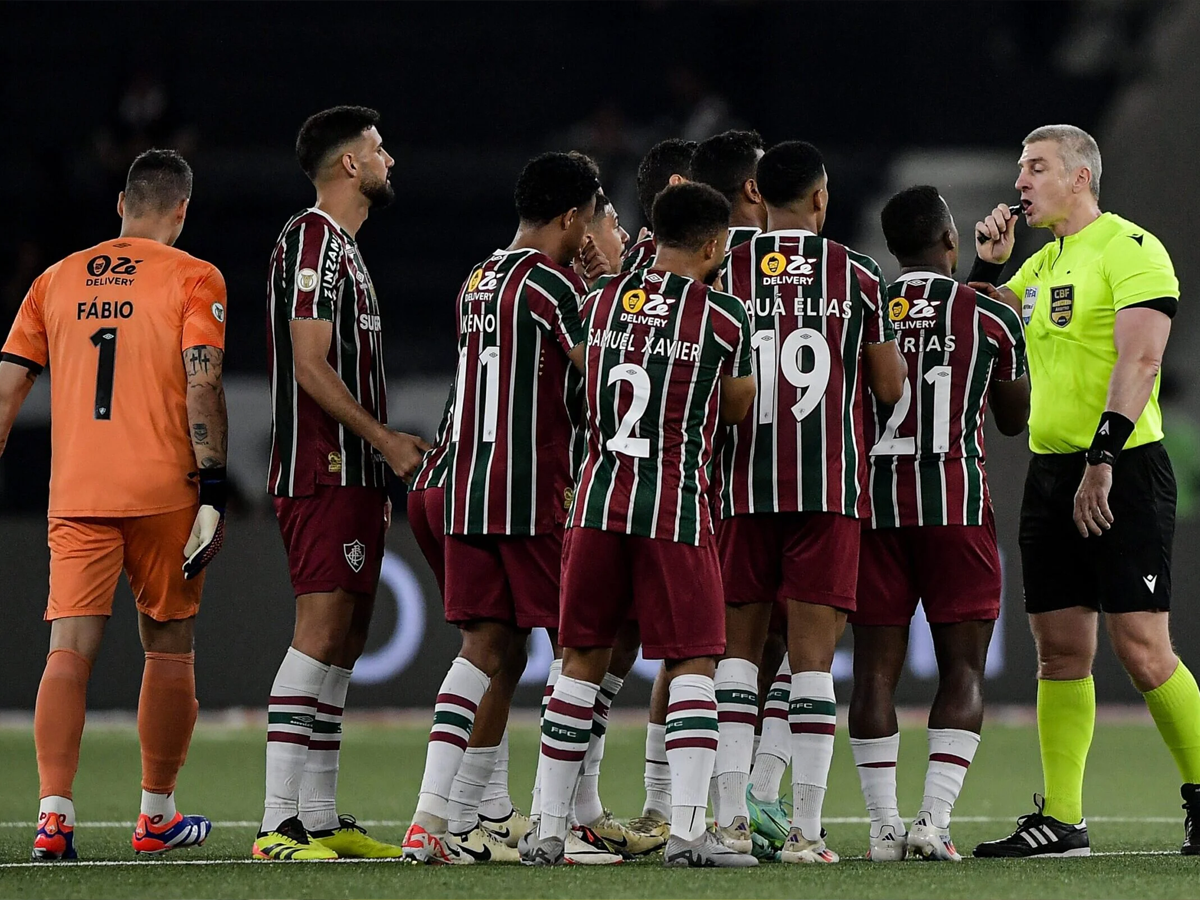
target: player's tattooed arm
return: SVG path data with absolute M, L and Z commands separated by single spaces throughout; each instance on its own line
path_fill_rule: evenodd
M 37 372 L 23 365 L 5 360 L 0 363 L 0 456 L 4 452 L 12 426 L 23 403 L 28 395 L 37 376 Z
M 195 346 L 184 351 L 183 360 L 187 383 L 187 405 L 190 435 L 198 468 L 215 468 L 227 466 L 228 424 L 225 395 L 222 380 L 224 353 L 222 349 L 210 346 Z

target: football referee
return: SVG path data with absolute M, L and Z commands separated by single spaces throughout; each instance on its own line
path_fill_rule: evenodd
M 1030 460 L 1023 497 L 1019 535 L 1026 609 L 1038 652 L 1037 715 L 1045 794 L 1009 837 L 976 846 L 976 857 L 1086 856 L 1091 852 L 1081 801 L 1084 768 L 1094 729 L 1095 695 L 1091 671 L 1097 645 L 1098 613 L 1102 612 L 1113 649 L 1144 699 L 1179 769 L 1186 815 L 1183 854 L 1200 854 L 1200 817 L 1200 696 L 1195 679 L 1173 650 L 1169 630 L 1172 549 L 1177 485 L 1165 450 L 1159 402 L 1159 369 L 1180 295 L 1171 260 L 1161 242 L 1146 230 L 1098 206 L 1102 158 L 1094 138 L 1076 126 L 1054 125 L 1036 129 L 1025 138 L 1016 185 L 1027 224 L 1050 230 L 1055 238 L 1026 260 L 1014 277 L 993 294 L 1019 310 L 1025 323 L 1031 388 Z M 1013 249 L 1016 216 L 1003 204 L 976 225 L 978 260 L 970 280 L 994 282 Z

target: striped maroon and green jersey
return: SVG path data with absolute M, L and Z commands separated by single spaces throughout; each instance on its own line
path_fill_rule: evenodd
M 726 246 L 726 253 L 729 253 L 738 246 L 751 240 L 756 237 L 761 233 L 761 229 L 751 226 L 733 226 L 729 228 Z
M 271 455 L 268 488 L 276 497 L 310 496 L 317 485 L 383 487 L 386 483 L 386 462 L 371 445 L 326 413 L 297 383 L 290 326 L 292 320 L 319 320 L 331 323 L 332 333 L 327 360 L 355 400 L 382 424 L 388 420 L 379 301 L 355 240 L 323 211 L 312 207 L 291 218 L 280 233 L 271 257 L 267 318 L 268 352 L 273 410 Z
M 586 403 L 584 377 L 574 365 L 568 368 L 565 392 L 573 428 L 570 449 L 570 469 L 573 483 L 577 482 L 586 453 L 587 439 Z M 605 275 L 596 280 L 589 294 L 580 303 L 580 321 L 586 324 L 591 308 L 603 287 L 622 275 Z
M 451 534 L 533 535 L 547 532 L 564 523 L 572 484 L 569 455 L 572 427 L 565 396 L 569 350 L 585 338 L 578 307 L 586 288 L 578 276 L 535 249 L 499 250 L 474 268 L 460 290 L 457 301 L 459 354 L 451 423 L 451 460 L 447 476 L 446 530 Z
M 892 408 L 872 399 L 866 425 L 870 463 L 871 525 L 877 528 L 924 525 L 982 525 L 990 502 L 985 473 L 984 419 L 990 381 L 1012 381 L 1025 373 L 1023 324 L 1012 309 L 944 276 L 928 272 L 907 273 L 888 289 L 887 311 L 909 368 L 901 400 Z
M 621 273 L 630 272 L 650 266 L 654 259 L 656 252 L 656 243 L 652 233 L 627 248 L 622 257 L 621 266 Z
M 705 284 L 652 267 L 616 277 L 590 298 L 585 375 L 587 407 L 587 449 L 571 510 L 570 525 L 697 545 L 712 531 L 708 492 L 709 466 L 718 423 L 721 376 L 746 377 L 751 375 L 749 320 L 742 305 L 732 296 L 712 290 Z
M 421 464 L 411 483 L 409 490 L 414 491 L 444 487 L 450 459 L 449 450 L 454 397 L 456 392 L 454 382 L 452 381 L 440 422 L 431 448 L 424 453 Z
M 733 249 L 724 268 L 724 285 L 744 304 L 750 318 L 757 395 L 749 416 L 726 436 L 717 473 L 720 516 L 769 512 L 828 511 L 861 518 L 869 515 L 861 358 L 863 344 L 892 340 L 893 331 L 884 311 L 886 284 L 874 260 L 804 230 L 782 230 L 763 234 Z

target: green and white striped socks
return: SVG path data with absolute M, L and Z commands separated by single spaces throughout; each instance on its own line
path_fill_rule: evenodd
M 572 799 L 592 733 L 594 707 L 600 686 L 565 676 L 559 676 L 543 718 L 540 758 L 541 780 L 541 814 L 539 822 L 539 838 L 555 837 L 565 838 Z
M 416 813 L 413 820 L 432 831 L 444 831 L 446 827 L 447 803 L 453 782 L 461 764 L 472 729 L 477 708 L 491 681 L 488 676 L 463 657 L 457 657 L 452 663 L 437 695 L 433 723 L 430 734 L 425 768 Z
M 714 776 L 716 780 L 718 802 L 714 812 L 718 826 L 729 826 L 737 816 L 749 816 L 746 800 L 746 789 L 753 759 L 754 733 L 758 717 L 758 699 L 757 692 L 758 668 L 747 659 L 729 658 L 721 661 L 716 668 L 715 687 L 720 737 L 715 759 Z

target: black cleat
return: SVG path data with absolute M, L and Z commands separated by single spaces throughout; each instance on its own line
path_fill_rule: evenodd
M 1200 784 L 1183 784 L 1181 788 L 1181 795 L 1184 801 L 1182 807 L 1186 813 L 1184 826 L 1185 830 L 1185 838 L 1180 851 L 1184 855 L 1200 855 L 1200 830 L 1193 815 L 1200 815 Z
M 1076 825 L 1064 823 L 1043 814 L 1044 798 L 1036 793 L 1034 799 L 1037 812 L 1020 817 L 1015 831 L 1009 836 L 999 840 L 982 843 L 975 847 L 973 855 L 980 858 L 1057 858 L 1090 856 L 1090 845 L 1085 820 Z

